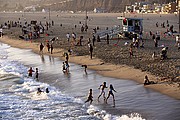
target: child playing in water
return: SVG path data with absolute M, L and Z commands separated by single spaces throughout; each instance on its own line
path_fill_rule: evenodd
M 37 90 L 37 94 L 39 95 L 43 92 L 45 91 L 42 91 L 39 87 Z M 45 90 L 46 93 L 49 93 L 49 89 L 47 87 Z
M 31 66 L 30 69 L 28 71 L 28 76 L 31 77 L 32 77 L 32 74 L 34 71 Z
M 101 96 L 102 94 L 104 98 L 104 102 L 106 99 L 105 94 L 105 90 L 103 89 L 107 88 L 106 83 L 107 82 L 103 82 L 103 85 L 102 83 L 98 89 L 100 89 L 100 93 L 98 97 L 98 102 L 99 100 L 99 99 Z
M 43 91 L 39 88 L 37 90 L 37 94 L 40 95 Z
M 87 65 L 82 65 L 82 67 L 86 68 L 84 70 L 87 75 Z
M 106 101 L 107 104 L 107 101 L 111 94 L 113 97 L 113 102 L 115 108 L 115 100 L 114 96 L 113 91 L 116 92 L 114 89 L 112 84 L 110 84 L 108 95 Z
M 85 103 L 90 101 L 90 105 L 92 103 L 93 99 L 92 93 L 92 89 L 90 89 L 89 92 L 88 98 L 85 102 Z

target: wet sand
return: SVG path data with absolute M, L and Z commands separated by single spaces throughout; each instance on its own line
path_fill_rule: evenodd
M 158 76 L 153 75 L 147 72 L 142 72 L 142 70 L 136 69 L 132 67 L 125 65 L 116 65 L 102 61 L 101 59 L 94 58 L 91 60 L 88 55 L 82 56 L 71 55 L 70 58 L 70 62 L 73 62 L 79 64 L 84 64 L 88 65 L 88 68 L 91 69 L 95 70 L 100 74 L 111 77 L 126 79 L 130 80 L 134 80 L 142 84 L 144 79 L 144 75 L 148 75 L 149 79 L 152 80 L 157 81 L 161 78 Z M 169 82 L 164 81 L 160 84 L 150 85 L 144 87 L 155 89 L 153 90 L 155 90 L 162 93 L 177 99 L 180 99 L 179 88 L 177 83 L 169 84 Z M 4 37 L 0 39 L 1 42 L 6 43 L 14 47 L 32 49 L 34 53 L 39 53 L 39 44 L 38 42 L 34 42 L 19 40 L 11 36 L 8 37 L 4 36 Z M 95 14 L 94 19 L 95 17 L 99 18 L 99 16 L 103 18 L 107 18 L 104 22 L 109 24 L 104 25 L 103 23 L 101 28 L 109 26 L 109 28 L 113 24 L 109 21 L 112 21 L 112 18 L 116 19 L 116 17 L 120 15 L 118 14 L 109 14 L 108 16 L 104 16 L 104 14 L 99 14 L 96 16 Z M 45 48 L 44 53 L 45 54 L 50 55 L 56 57 L 60 57 L 60 59 L 64 60 L 63 53 L 66 50 L 58 48 L 58 44 L 54 50 L 53 54 L 49 54 Z M 70 31 L 74 28 L 71 27 L 74 26 L 73 22 L 71 21 L 74 19 L 68 19 L 70 18 L 77 18 L 78 14 L 76 17 L 76 15 L 64 16 L 62 15 L 61 17 L 64 21 L 69 20 L 69 23 L 71 23 L 71 25 L 67 24 L 68 27 L 69 25 L 69 28 L 67 27 L 59 31 L 61 31 L 61 32 L 66 29 L 69 29 Z M 91 27 L 92 27 L 96 26 L 97 22 L 101 22 L 100 21 L 96 21 L 92 23 L 91 22 Z M 149 21 L 147 21 L 151 23 L 147 23 L 145 24 L 151 26 L 152 23 L 150 19 Z M 59 39 L 62 39 L 66 37 L 60 35 Z M 80 19 L 82 20 L 84 16 L 80 14 Z M 114 24 L 119 23 L 115 19 Z M 79 19 L 76 19 L 77 24 Z M 58 32 L 57 31 L 55 28 L 54 32 Z M 162 17 L 161 17 L 160 19 L 166 19 Z M 66 30 L 65 33 L 61 33 L 64 34 L 68 31 Z M 58 33 L 52 33 L 55 35 Z M 59 46 L 61 46 L 61 40 Z M 145 14 L 144 16 L 140 15 L 140 16 L 145 17 Z M 56 19 L 60 19 L 61 18 L 56 18 Z M 153 32 L 157 31 L 153 29 L 154 30 Z M 174 27 L 177 28 L 177 26 Z M 41 42 L 41 40 L 38 41 Z

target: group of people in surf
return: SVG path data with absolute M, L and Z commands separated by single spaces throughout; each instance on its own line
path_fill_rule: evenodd
M 36 80 L 38 81 L 39 75 L 38 68 L 34 69 L 36 70 L 34 71 L 32 67 L 30 67 L 28 71 L 28 77 L 33 77 L 33 72 L 35 72 L 35 74 L 36 75 L 34 75 Z M 41 90 L 41 88 L 37 88 L 37 93 L 39 96 L 42 92 L 49 93 L 49 89 L 47 88 L 46 87 L 45 91 Z
M 106 102 L 107 104 L 107 101 L 111 95 L 113 98 L 113 107 L 115 107 L 115 97 L 113 91 L 116 92 L 116 91 L 113 86 L 114 85 L 110 84 L 108 94 L 106 98 L 105 93 L 105 89 L 108 88 L 106 84 L 106 82 L 103 82 L 99 87 L 98 89 L 100 89 L 100 92 L 98 96 L 98 102 L 101 100 L 99 100 L 102 95 L 104 99 L 105 104 Z M 93 101 L 93 96 L 92 91 L 94 90 L 90 89 L 89 92 L 87 99 L 85 102 L 85 103 L 90 102 L 91 105 Z

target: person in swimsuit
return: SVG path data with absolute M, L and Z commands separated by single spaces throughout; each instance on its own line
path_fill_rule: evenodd
M 103 89 L 107 88 L 106 83 L 107 82 L 103 82 L 103 85 L 102 83 L 98 89 L 100 89 L 100 93 L 98 97 L 98 102 L 99 100 L 99 99 L 101 96 L 102 94 L 104 98 L 104 102 L 106 99 L 105 94 L 105 90 Z
M 49 93 L 49 89 L 47 87 L 46 89 L 46 93 Z
M 85 103 L 90 101 L 90 105 L 92 103 L 93 99 L 92 93 L 92 89 L 90 89 L 89 92 L 88 98 L 85 102 Z
M 40 95 L 43 91 L 39 88 L 37 90 L 37 94 Z
M 32 74 L 34 71 L 31 66 L 30 69 L 28 71 L 28 76 L 31 77 L 32 77 Z
M 113 92 L 113 91 L 116 92 L 115 89 L 114 89 L 112 84 L 110 84 L 108 95 L 106 101 L 107 104 L 107 101 L 111 94 L 113 96 L 113 100 L 114 106 L 115 108 L 115 98 Z

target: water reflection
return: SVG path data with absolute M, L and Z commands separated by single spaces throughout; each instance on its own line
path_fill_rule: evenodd
M 43 54 L 41 55 L 40 56 L 42 63 L 45 63 L 45 59 Z
M 49 59 L 50 63 L 54 63 L 54 57 L 50 56 L 49 55 Z

